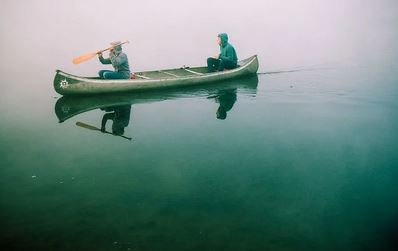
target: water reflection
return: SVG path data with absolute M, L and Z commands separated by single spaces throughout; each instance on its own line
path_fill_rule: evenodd
M 118 106 L 101 108 L 101 110 L 103 110 L 107 112 L 108 113 L 105 113 L 102 119 L 101 126 L 101 131 L 105 133 L 105 126 L 107 121 L 110 120 L 113 122 L 112 127 L 112 133 L 119 136 L 124 134 L 124 128 L 128 126 L 130 118 L 131 106 L 132 105 L 125 105 L 123 106 Z
M 55 114 L 61 123 L 79 114 L 98 109 L 104 112 L 101 122 L 101 128 L 80 122 L 77 125 L 84 128 L 98 131 L 129 139 L 131 138 L 124 136 L 125 128 L 130 124 L 131 112 L 131 106 L 134 104 L 140 104 L 158 102 L 166 100 L 173 100 L 182 98 L 197 97 L 205 97 L 218 103 L 219 107 L 215 113 L 217 118 L 223 120 L 227 118 L 227 114 L 232 108 L 237 100 L 237 93 L 255 96 L 258 83 L 258 76 L 251 76 L 242 79 L 234 80 L 187 88 L 136 93 L 124 93 L 108 95 L 82 96 L 64 96 L 57 100 L 55 107 Z M 107 122 L 111 120 L 111 131 L 106 131 Z
M 122 137 L 131 141 L 130 137 L 123 136 L 126 127 L 129 125 L 131 109 L 131 105 L 125 105 L 121 106 L 114 106 L 102 108 L 99 109 L 107 112 L 103 116 L 101 123 L 101 128 L 96 127 L 82 122 L 77 122 L 76 125 L 84 128 L 118 136 Z M 106 125 L 108 120 L 112 120 L 112 131 L 110 132 L 106 130 Z
M 228 90 L 221 90 L 217 96 L 216 97 L 216 102 L 219 103 L 219 107 L 216 114 L 218 119 L 224 120 L 227 116 L 227 112 L 231 110 L 237 99 L 237 89 L 230 89 Z

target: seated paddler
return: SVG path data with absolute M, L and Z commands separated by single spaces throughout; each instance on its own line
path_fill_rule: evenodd
M 112 64 L 114 71 L 108 70 L 100 70 L 99 72 L 99 76 L 104 79 L 130 79 L 130 70 L 127 55 L 122 51 L 122 47 L 121 42 L 117 41 L 118 42 L 112 42 L 111 45 L 110 53 L 109 54 L 109 58 L 104 58 L 102 54 L 103 53 L 98 53 L 98 55 L 99 59 L 102 64 Z
M 220 53 L 213 57 L 208 58 L 207 61 L 208 71 L 211 72 L 218 71 L 222 71 L 226 69 L 233 69 L 237 67 L 237 62 L 238 60 L 237 55 L 235 49 L 228 41 L 228 35 L 225 33 L 220 33 L 217 37 L 217 42 L 220 47 Z

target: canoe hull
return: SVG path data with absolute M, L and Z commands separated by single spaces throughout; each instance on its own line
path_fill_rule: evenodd
M 129 92 L 141 91 L 174 87 L 194 86 L 201 84 L 238 78 L 250 75 L 256 74 L 259 66 L 257 57 L 256 55 L 239 62 L 240 66 L 236 69 L 212 73 L 205 73 L 205 67 L 203 67 L 184 69 L 173 69 L 161 71 L 157 71 L 156 77 L 152 78 L 143 77 L 147 75 L 149 76 L 154 75 L 154 72 L 147 72 L 137 73 L 137 78 L 133 80 L 128 79 L 122 80 L 107 80 L 75 76 L 58 70 L 53 82 L 55 91 L 62 95 L 81 95 L 106 93 Z M 183 75 L 179 72 L 186 72 L 187 74 Z M 169 74 L 174 74 L 177 76 L 172 76 Z M 159 75 L 166 72 L 167 74 Z M 176 72 L 180 75 L 175 74 Z

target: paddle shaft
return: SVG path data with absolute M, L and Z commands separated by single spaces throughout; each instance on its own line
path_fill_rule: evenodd
M 96 54 L 99 54 L 111 49 L 117 46 L 122 45 L 130 42 L 127 40 L 121 43 L 107 48 L 96 52 Z
M 75 57 L 72 62 L 75 64 L 79 64 L 86 61 L 91 59 L 97 55 L 102 54 L 102 53 L 115 47 L 116 46 L 123 45 L 121 44 L 129 43 L 129 41 L 127 40 L 121 43 L 107 48 L 99 51 L 85 54 L 78 57 Z
M 86 124 L 82 122 L 76 122 L 76 125 L 81 127 L 84 128 L 88 129 L 102 132 L 116 136 L 119 136 L 126 139 L 131 140 L 132 140 L 132 138 L 121 135 L 116 135 L 112 133 L 107 131 L 103 131 L 100 129 L 94 126 Z

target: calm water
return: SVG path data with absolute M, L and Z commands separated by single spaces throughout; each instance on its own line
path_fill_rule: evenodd
M 1 244 L 11 250 L 393 250 L 396 245 L 398 214 L 397 165 L 398 137 L 396 133 L 397 123 L 398 94 L 396 69 L 351 68 L 307 71 L 263 75 L 231 82 L 193 88 L 126 95 L 84 98 L 61 98 L 51 90 L 51 73 L 47 80 L 49 89 L 39 94 L 21 94 L 17 90 L 1 94 L 2 109 L 0 153 L 1 157 Z M 119 112 L 119 119 L 115 123 L 124 127 L 124 135 L 132 140 L 77 126 L 78 121 L 98 128 L 105 113 Z M 218 109 L 226 109 L 226 119 L 217 119 Z M 112 120 L 105 125 L 108 131 L 112 131 Z
M 177 0 L 133 2 L 123 0 L 107 1 L 52 1 L 46 0 L 14 1 L 4 0 L 0 13 L 0 116 L 0 249 L 9 250 L 239 250 L 351 250 L 397 250 L 398 228 L 398 96 L 397 33 L 398 11 L 396 0 L 370 1 L 347 0 L 325 1 L 301 0 L 192 1 L 188 4 Z M 259 75 L 255 77 L 192 88 L 143 93 L 76 98 L 64 98 L 54 92 L 52 82 L 56 68 L 78 75 L 93 75 L 102 67 L 96 59 L 77 66 L 70 62 L 74 56 L 105 47 L 109 41 L 129 39 L 133 42 L 124 48 L 135 71 L 199 65 L 216 52 L 215 35 L 227 31 L 241 59 L 258 53 L 261 73 L 282 70 L 307 69 L 299 71 Z M 98 131 L 105 117 L 107 132 L 118 132 L 121 137 Z M 235 18 L 229 19 L 219 13 L 228 13 Z

